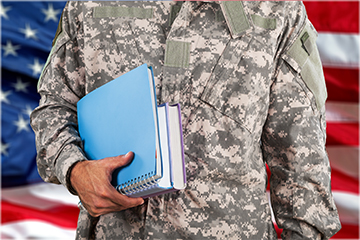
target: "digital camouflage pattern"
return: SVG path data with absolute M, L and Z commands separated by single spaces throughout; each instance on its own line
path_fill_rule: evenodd
M 39 82 L 40 105 L 32 114 L 32 126 L 36 134 L 39 172 L 45 181 L 66 185 L 70 191 L 69 174 L 72 164 L 86 159 L 77 130 L 76 104 L 83 96 L 120 75 L 144 63 L 153 67 L 159 104 L 166 102 L 181 104 L 185 147 L 187 179 L 188 185 L 185 190 L 148 199 L 143 206 L 94 218 L 81 208 L 77 232 L 77 239 L 276 239 L 266 188 L 267 184 L 266 162 L 271 170 L 270 187 L 271 203 L 278 226 L 284 229 L 282 239 L 328 239 L 340 229 L 340 224 L 330 187 L 330 167 L 325 148 L 325 108 L 326 90 L 318 53 L 315 42 L 317 34 L 308 20 L 304 7 L 300 1 L 280 2 L 158 2 L 71 2 L 64 9 L 58 35 Z

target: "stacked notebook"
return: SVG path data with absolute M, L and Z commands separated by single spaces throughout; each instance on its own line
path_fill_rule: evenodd
M 131 163 L 116 170 L 113 174 L 112 183 L 120 193 L 133 197 L 141 197 L 145 198 L 186 188 L 186 179 L 180 108 L 179 104 L 171 105 L 167 103 L 157 106 L 155 89 L 152 68 L 143 64 L 91 92 L 81 99 L 77 104 L 79 132 L 84 145 L 84 150 L 89 160 L 96 160 L 124 154 L 130 151 L 134 152 L 134 158 Z

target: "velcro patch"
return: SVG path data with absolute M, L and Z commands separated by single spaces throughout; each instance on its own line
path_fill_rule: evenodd
M 153 9 L 151 8 L 146 8 L 126 7 L 119 7 L 107 6 L 103 6 L 101 7 L 95 7 L 93 13 L 93 17 L 95 18 L 116 17 L 133 17 L 143 19 L 153 18 Z
M 299 72 L 306 85 L 314 95 L 316 101 L 316 105 L 319 111 L 323 107 L 327 98 L 327 93 L 324 76 L 322 68 L 321 61 L 318 50 L 317 51 L 316 41 L 317 35 L 316 31 L 312 29 L 309 21 L 308 21 L 299 36 L 291 47 L 287 53 L 289 58 L 287 61 L 295 70 Z M 295 60 L 295 63 L 291 62 Z
M 166 43 L 165 60 L 164 64 L 165 66 L 176 67 L 181 67 L 186 68 L 189 66 L 190 58 L 190 44 L 189 42 L 185 42 L 168 40 Z
M 313 49 L 313 45 L 310 39 L 310 37 L 308 33 L 309 32 L 306 32 L 301 36 L 300 41 L 301 39 L 303 49 L 308 53 L 309 56 L 312 53 Z
M 254 15 L 251 15 L 254 25 L 265 29 L 272 30 L 276 29 L 276 19 L 274 18 L 264 18 L 258 15 L 252 14 Z

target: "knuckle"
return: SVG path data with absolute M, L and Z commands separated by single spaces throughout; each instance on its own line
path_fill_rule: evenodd
M 101 199 L 108 199 L 109 197 L 109 192 L 107 188 L 102 188 L 97 192 L 97 196 Z
M 103 201 L 99 199 L 97 199 L 93 201 L 92 208 L 94 212 L 100 211 L 98 210 L 104 207 Z

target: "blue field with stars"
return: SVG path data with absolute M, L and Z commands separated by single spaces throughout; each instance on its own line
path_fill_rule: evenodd
M 1 91 L 0 95 L 1 107 L 1 167 L 2 187 L 9 187 L 27 184 L 42 181 L 37 171 L 35 157 L 36 159 L 35 137 L 30 125 L 30 114 L 34 108 L 38 107 L 39 96 L 36 91 L 37 82 L 52 46 L 51 46 L 65 2 L 15 2 L 1 2 L 0 8 L 1 24 Z

